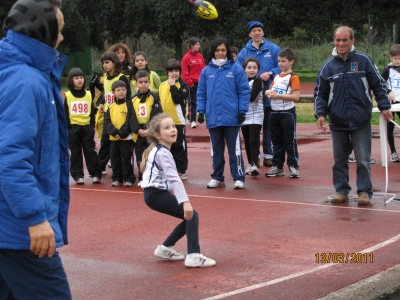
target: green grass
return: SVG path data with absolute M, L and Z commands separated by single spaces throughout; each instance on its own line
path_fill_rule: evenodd
M 312 103 L 296 103 L 296 105 L 297 123 L 316 124 L 317 121 L 314 116 L 314 104 Z M 372 116 L 371 125 L 379 125 L 379 114 L 377 113 L 372 113 Z M 325 122 L 328 123 L 328 120 Z M 374 107 L 376 106 L 375 104 Z

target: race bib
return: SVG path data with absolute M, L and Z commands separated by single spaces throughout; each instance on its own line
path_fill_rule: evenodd
M 88 114 L 89 110 L 89 105 L 87 102 L 83 101 L 73 101 L 70 109 L 70 114 L 73 115 Z
M 107 105 L 111 105 L 114 101 L 114 97 L 112 93 L 105 93 L 105 104 Z
M 138 107 L 138 117 L 148 117 L 148 112 L 146 104 L 142 103 L 140 103 Z

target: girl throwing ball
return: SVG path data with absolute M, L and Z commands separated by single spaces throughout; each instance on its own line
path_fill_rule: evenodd
M 170 151 L 171 145 L 176 141 L 177 135 L 177 131 L 174 122 L 170 116 L 166 114 L 157 114 L 150 122 L 148 127 L 147 136 L 150 146 L 144 151 L 140 168 L 143 173 L 143 177 L 141 186 L 144 190 L 144 198 L 147 205 L 153 210 L 184 220 L 178 224 L 164 242 L 155 249 L 154 255 L 165 260 L 185 260 L 185 267 L 210 267 L 216 264 L 214 260 L 206 257 L 200 253 L 199 236 L 198 232 L 199 220 L 198 214 L 193 208 L 186 193 L 184 186 L 178 174 L 173 157 Z M 186 233 L 187 239 L 188 254 L 185 259 L 182 254 L 172 248 Z

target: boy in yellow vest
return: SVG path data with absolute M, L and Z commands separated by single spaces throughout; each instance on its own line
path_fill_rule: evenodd
M 136 83 L 138 90 L 137 94 L 132 99 L 133 109 L 130 120 L 130 127 L 133 134 L 133 138 L 136 156 L 136 161 L 138 166 L 138 170 L 139 187 L 142 179 L 142 174 L 140 171 L 140 163 L 142 160 L 142 155 L 144 151 L 149 145 L 147 141 L 147 125 L 154 116 L 162 112 L 163 112 L 158 96 L 151 92 L 149 87 L 150 85 L 150 74 L 145 70 L 139 70 L 136 74 Z
M 129 120 L 132 109 L 130 101 L 126 99 L 127 89 L 125 82 L 120 80 L 118 80 L 112 83 L 112 93 L 115 101 L 110 105 L 105 113 L 104 122 L 104 129 L 109 134 L 110 144 L 111 142 L 110 150 L 111 162 L 113 174 L 112 175 L 112 186 L 116 187 L 122 185 L 125 181 L 125 187 L 132 187 L 136 179 L 136 178 L 133 172 L 133 166 L 131 162 L 133 142 L 132 141 L 132 134 L 130 129 Z
M 163 109 L 163 112 L 169 114 L 173 120 L 177 130 L 177 140 L 172 146 L 170 150 L 174 158 L 178 173 L 182 181 L 187 179 L 188 155 L 187 151 L 186 132 L 185 120 L 187 99 L 188 91 L 188 87 L 181 77 L 182 70 L 180 62 L 175 59 L 171 59 L 166 62 L 165 72 L 168 79 L 159 86 L 159 94 L 161 105 Z

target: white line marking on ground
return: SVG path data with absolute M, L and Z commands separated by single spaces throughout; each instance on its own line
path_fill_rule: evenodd
M 239 289 L 229 292 L 215 296 L 203 299 L 204 300 L 209 300 L 222 299 L 231 296 L 257 289 L 261 288 L 278 283 L 295 278 L 315 272 L 319 270 L 327 268 L 339 264 L 332 263 L 323 265 L 307 270 L 288 275 L 283 277 L 272 280 L 254 285 Z M 360 253 L 368 253 L 377 250 L 397 241 L 400 239 L 400 234 L 393 237 L 383 242 L 371 247 L 364 250 L 360 251 Z
M 319 207 L 330 208 L 349 209 L 375 211 L 387 212 L 400 213 L 400 211 L 393 210 L 387 209 L 383 209 L 363 207 L 356 207 L 336 206 L 334 205 L 332 206 L 320 204 L 307 203 L 276 200 L 255 199 L 243 198 L 221 197 L 212 196 L 196 195 L 187 195 L 190 197 L 206 198 L 219 199 L 227 200 L 244 201 L 260 202 L 271 203 L 288 204 L 293 205 L 299 205 Z M 118 190 L 105 190 L 97 189 L 75 188 L 70 188 L 71 190 L 88 191 L 105 192 L 116 193 L 139 194 L 143 194 L 143 192 L 138 192 Z

